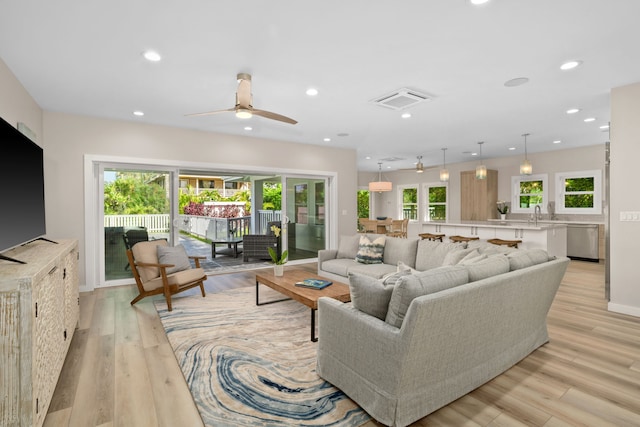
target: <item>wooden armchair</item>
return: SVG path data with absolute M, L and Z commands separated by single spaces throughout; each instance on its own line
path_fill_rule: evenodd
M 131 306 L 145 297 L 154 295 L 163 294 L 167 302 L 168 310 L 172 312 L 172 295 L 199 286 L 203 297 L 205 296 L 204 283 L 207 277 L 204 271 L 200 266 L 199 260 L 207 258 L 200 256 L 187 256 L 183 246 L 169 247 L 166 240 L 156 240 L 139 242 L 127 250 L 127 257 L 140 294 L 131 301 Z M 190 259 L 194 260 L 195 268 L 191 265 Z
M 364 233 L 377 233 L 377 221 L 366 218 L 360 218 L 358 219 L 360 227 L 359 228 L 359 232 Z

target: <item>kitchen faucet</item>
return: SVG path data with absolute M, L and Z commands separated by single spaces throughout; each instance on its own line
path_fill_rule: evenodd
M 540 205 L 536 205 L 534 209 L 535 226 L 537 226 L 538 219 L 541 219 L 541 209 Z

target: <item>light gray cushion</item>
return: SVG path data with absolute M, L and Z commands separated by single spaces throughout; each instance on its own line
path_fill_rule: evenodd
M 458 265 L 467 265 L 477 263 L 489 257 L 485 254 L 480 254 L 475 250 L 470 254 L 458 263 L 460 264 Z
M 371 238 L 366 235 L 361 235 L 359 242 L 358 251 L 355 258 L 357 262 L 365 264 L 381 264 L 383 260 L 385 245 L 385 236 L 380 236 Z
M 411 302 L 417 297 L 437 292 L 467 283 L 468 283 L 468 272 L 464 266 L 444 266 L 413 275 L 402 277 L 394 287 L 392 293 L 385 319 L 386 322 L 396 327 L 400 328 Z
M 537 249 L 521 250 L 512 252 L 507 255 L 510 265 L 510 269 L 511 271 L 529 267 L 549 260 L 548 253 L 544 249 L 536 248 Z
M 377 318 L 384 320 L 387 313 L 389 303 L 394 286 L 392 285 L 386 285 L 380 280 L 356 273 L 353 273 L 349 275 L 349 283 L 352 306 L 361 311 Z
M 180 271 L 186 270 L 192 267 L 185 249 L 183 245 L 180 244 L 173 247 L 169 246 L 157 246 L 157 250 L 158 262 L 161 264 L 172 264 L 175 266 L 166 268 L 167 275 Z
M 386 238 L 383 261 L 386 264 L 397 265 L 399 261 L 401 261 L 410 267 L 414 268 L 415 264 L 418 242 L 419 239 Z
M 469 264 L 465 265 L 469 275 L 469 282 L 477 281 L 486 278 L 509 272 L 510 270 L 510 263 L 508 257 L 502 254 L 489 256 L 485 259 Z
M 424 240 L 419 240 L 416 258 L 415 269 L 422 271 L 430 270 L 431 269 L 442 266 L 448 251 L 466 249 L 466 243 L 457 243 L 443 242 Z
M 444 258 L 442 266 L 455 265 L 461 261 L 470 253 L 475 249 L 456 249 L 448 252 Z
M 345 235 L 340 237 L 338 250 L 336 258 L 344 258 L 355 259 L 358 249 L 360 235 L 347 236 Z

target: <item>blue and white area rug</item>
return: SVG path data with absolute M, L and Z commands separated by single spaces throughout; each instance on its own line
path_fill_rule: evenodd
M 156 301 L 155 305 L 172 347 L 205 425 L 213 427 L 228 426 L 359 426 L 369 421 L 371 417 L 339 390 L 317 376 L 315 369 L 317 344 L 310 341 L 310 308 L 294 301 L 286 301 L 260 306 L 255 305 L 255 286 L 216 293 L 209 293 L 206 297 L 192 296 L 173 299 L 173 312 L 168 312 L 165 301 Z M 260 302 L 283 298 L 281 294 L 261 285 Z

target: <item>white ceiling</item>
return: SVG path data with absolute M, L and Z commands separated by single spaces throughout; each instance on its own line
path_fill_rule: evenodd
M 376 171 L 380 160 L 392 157 L 404 159 L 382 164 L 393 169 L 410 168 L 420 154 L 425 167 L 442 164 L 442 148 L 447 147 L 447 162 L 467 161 L 483 140 L 483 157 L 524 156 L 523 133 L 528 133 L 528 153 L 600 144 L 610 139 L 599 127 L 610 122 L 609 89 L 640 81 L 640 57 L 638 53 L 640 0 L 493 0 L 483 6 L 473 6 L 466 0 L 326 0 L 322 1 L 278 0 L 86 1 L 0 0 L 0 56 L 42 108 L 54 111 L 311 144 L 357 148 L 359 170 Z M 231 113 L 189 118 L 185 114 L 229 108 L 234 106 L 238 71 L 252 74 L 253 107 L 295 118 L 299 124 L 292 125 L 257 117 L 242 121 Z M 374 105 L 369 101 L 403 87 L 429 94 L 435 99 L 409 108 L 411 119 L 401 119 L 400 112 Z M 147 62 L 141 55 L 146 48 L 158 51 L 164 59 L 156 63 Z M 573 71 L 560 71 L 560 64 L 573 58 L 584 62 Z M 528 84 L 505 88 L 506 80 L 528 77 Z M 320 92 L 313 98 L 304 93 L 311 86 Z M 573 106 L 582 110 L 571 116 L 564 112 Z M 144 117 L 132 116 L 134 110 L 144 110 Z M 584 123 L 586 117 L 596 117 L 594 122 Z M 243 130 L 248 123 L 254 130 Z

